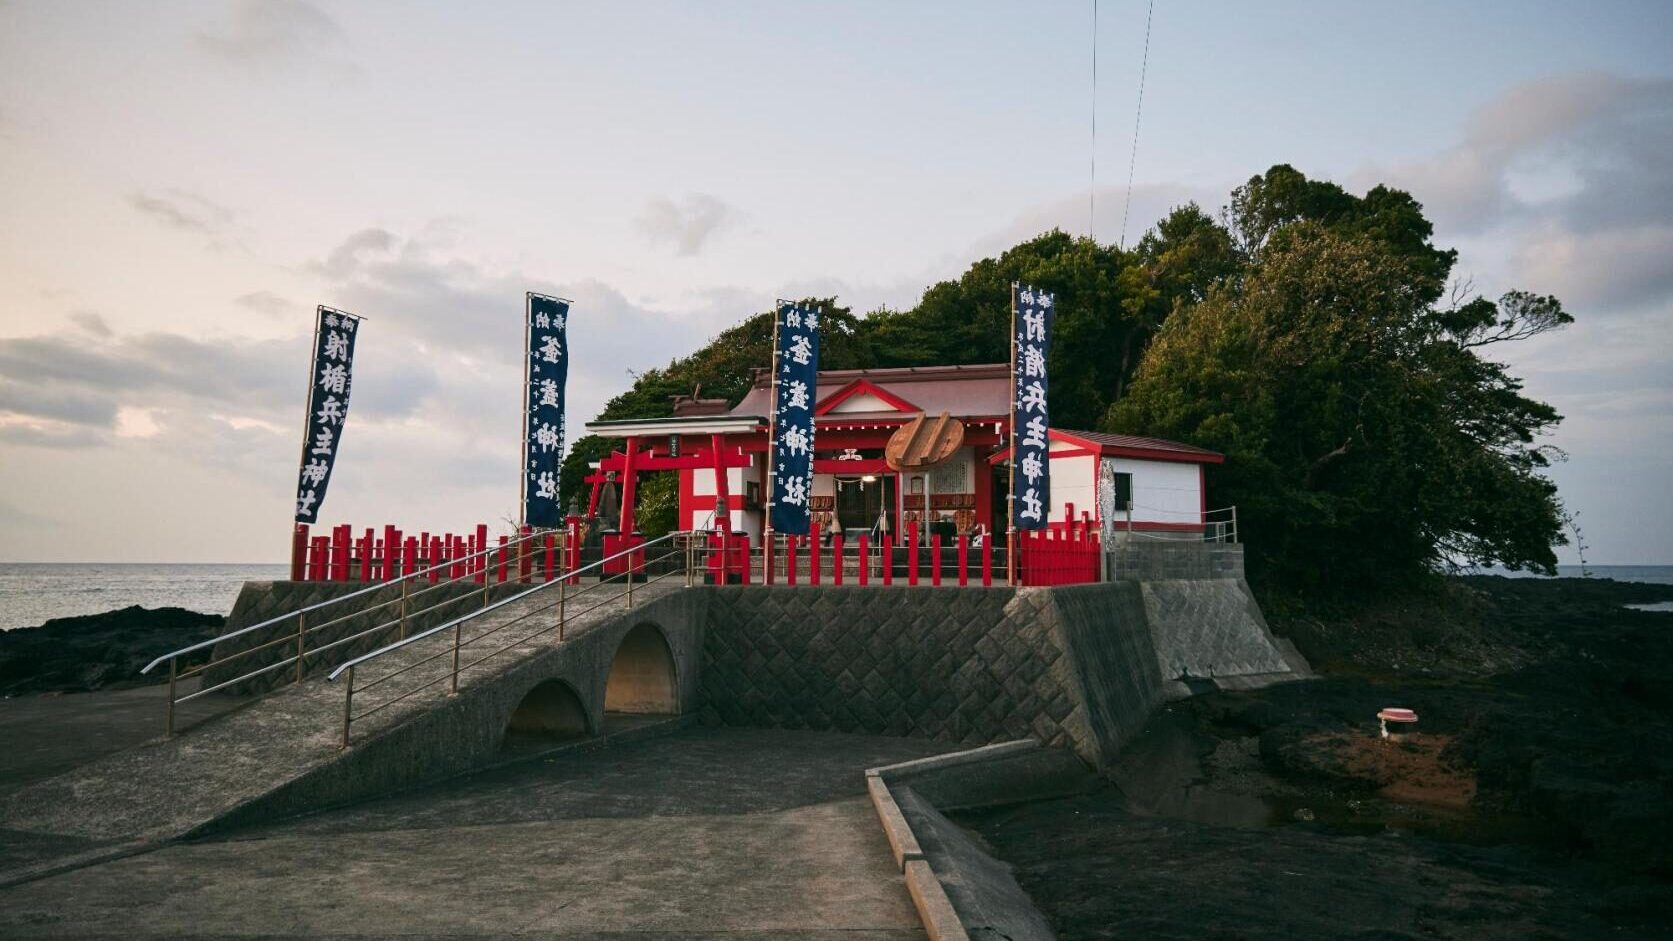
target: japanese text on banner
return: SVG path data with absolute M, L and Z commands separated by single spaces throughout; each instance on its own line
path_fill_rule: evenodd
M 782 302 L 777 311 L 776 390 L 771 453 L 772 493 L 771 524 L 774 531 L 805 536 L 810 530 L 814 445 L 814 407 L 816 403 L 821 313 L 816 309 Z
M 528 328 L 525 462 L 523 488 L 525 525 L 543 528 L 555 528 L 562 525 L 563 515 L 558 482 L 565 432 L 565 400 L 568 365 L 567 322 L 569 303 L 565 300 L 530 293 L 528 305 Z
M 320 306 L 317 313 L 316 339 L 311 376 L 306 432 L 301 460 L 295 518 L 297 522 L 312 524 L 317 520 L 333 470 L 347 415 L 352 383 L 353 357 L 360 319 L 351 315 Z
M 1012 521 L 1018 530 L 1036 530 L 1046 527 L 1050 513 L 1048 382 L 1047 363 L 1055 304 L 1054 295 L 1022 285 L 1013 285 L 1014 379 L 1012 394 L 1013 426 L 1012 456 L 1013 466 Z

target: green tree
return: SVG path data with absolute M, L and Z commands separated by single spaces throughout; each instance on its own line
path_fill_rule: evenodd
M 1437 253 L 1390 239 L 1332 199 L 1323 199 L 1330 221 L 1288 221 L 1263 234 L 1256 259 L 1239 279 L 1174 314 L 1150 346 L 1126 397 L 1109 412 L 1107 428 L 1186 441 L 1223 451 L 1228 460 L 1212 477 L 1215 500 L 1238 505 L 1253 575 L 1280 589 L 1326 594 L 1406 581 L 1450 560 L 1550 570 L 1563 535 L 1555 486 L 1541 473 L 1548 456 L 1533 440 L 1560 420 L 1551 406 L 1521 396 L 1521 382 L 1481 353 L 1484 346 L 1533 336 L 1571 321 L 1556 300 L 1513 292 L 1496 303 L 1480 298 L 1441 307 L 1432 289 Z

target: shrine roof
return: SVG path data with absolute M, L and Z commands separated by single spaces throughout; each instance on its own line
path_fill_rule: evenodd
M 897 419 L 922 411 L 933 416 L 945 411 L 958 418 L 1003 416 L 1008 414 L 1010 374 L 1008 364 L 988 364 L 820 371 L 818 375 L 816 413 L 827 420 Z M 748 395 L 729 413 L 736 416 L 768 414 L 772 402 L 768 373 L 762 370 Z

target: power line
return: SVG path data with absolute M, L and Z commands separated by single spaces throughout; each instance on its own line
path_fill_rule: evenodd
M 1098 0 L 1092 0 L 1092 11 L 1091 56 L 1092 60 L 1091 77 L 1091 135 L 1089 189 L 1089 214 L 1088 235 L 1089 239 L 1094 239 L 1095 235 L 1096 142 L 1097 90 L 1097 44 L 1098 22 Z
M 1129 174 L 1125 196 L 1120 240 L 1117 247 L 1123 249 L 1128 222 L 1137 150 L 1148 61 L 1148 56 L 1154 0 L 1150 0 L 1147 12 L 1144 52 L 1141 64 L 1141 72 L 1135 116 L 1135 122 L 1131 148 Z

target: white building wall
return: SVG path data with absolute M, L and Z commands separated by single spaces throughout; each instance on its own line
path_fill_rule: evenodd
M 749 532 L 752 537 L 758 539 L 760 534 L 760 514 L 747 512 L 742 508 L 745 491 L 745 481 L 759 479 L 760 472 L 757 465 L 761 458 L 757 455 L 751 455 L 751 466 L 744 468 L 731 468 L 727 469 L 729 506 L 732 532 Z M 707 468 L 692 470 L 692 492 L 694 496 L 713 496 L 717 494 L 714 470 Z M 707 510 L 696 511 L 694 525 L 705 528 L 709 523 L 711 513 Z
M 1051 508 L 1049 521 L 1055 523 L 1063 521 L 1069 505 L 1073 503 L 1076 520 L 1080 518 L 1082 512 L 1089 512 L 1096 518 L 1096 460 L 1091 454 L 1071 457 L 1052 457 L 1050 463 L 1051 486 Z
M 1102 459 L 1109 463 L 1115 472 L 1131 474 L 1133 483 L 1133 523 L 1200 524 L 1202 505 L 1201 475 L 1199 465 L 1192 463 L 1178 463 L 1110 457 Z M 1124 523 L 1125 513 L 1117 515 Z

